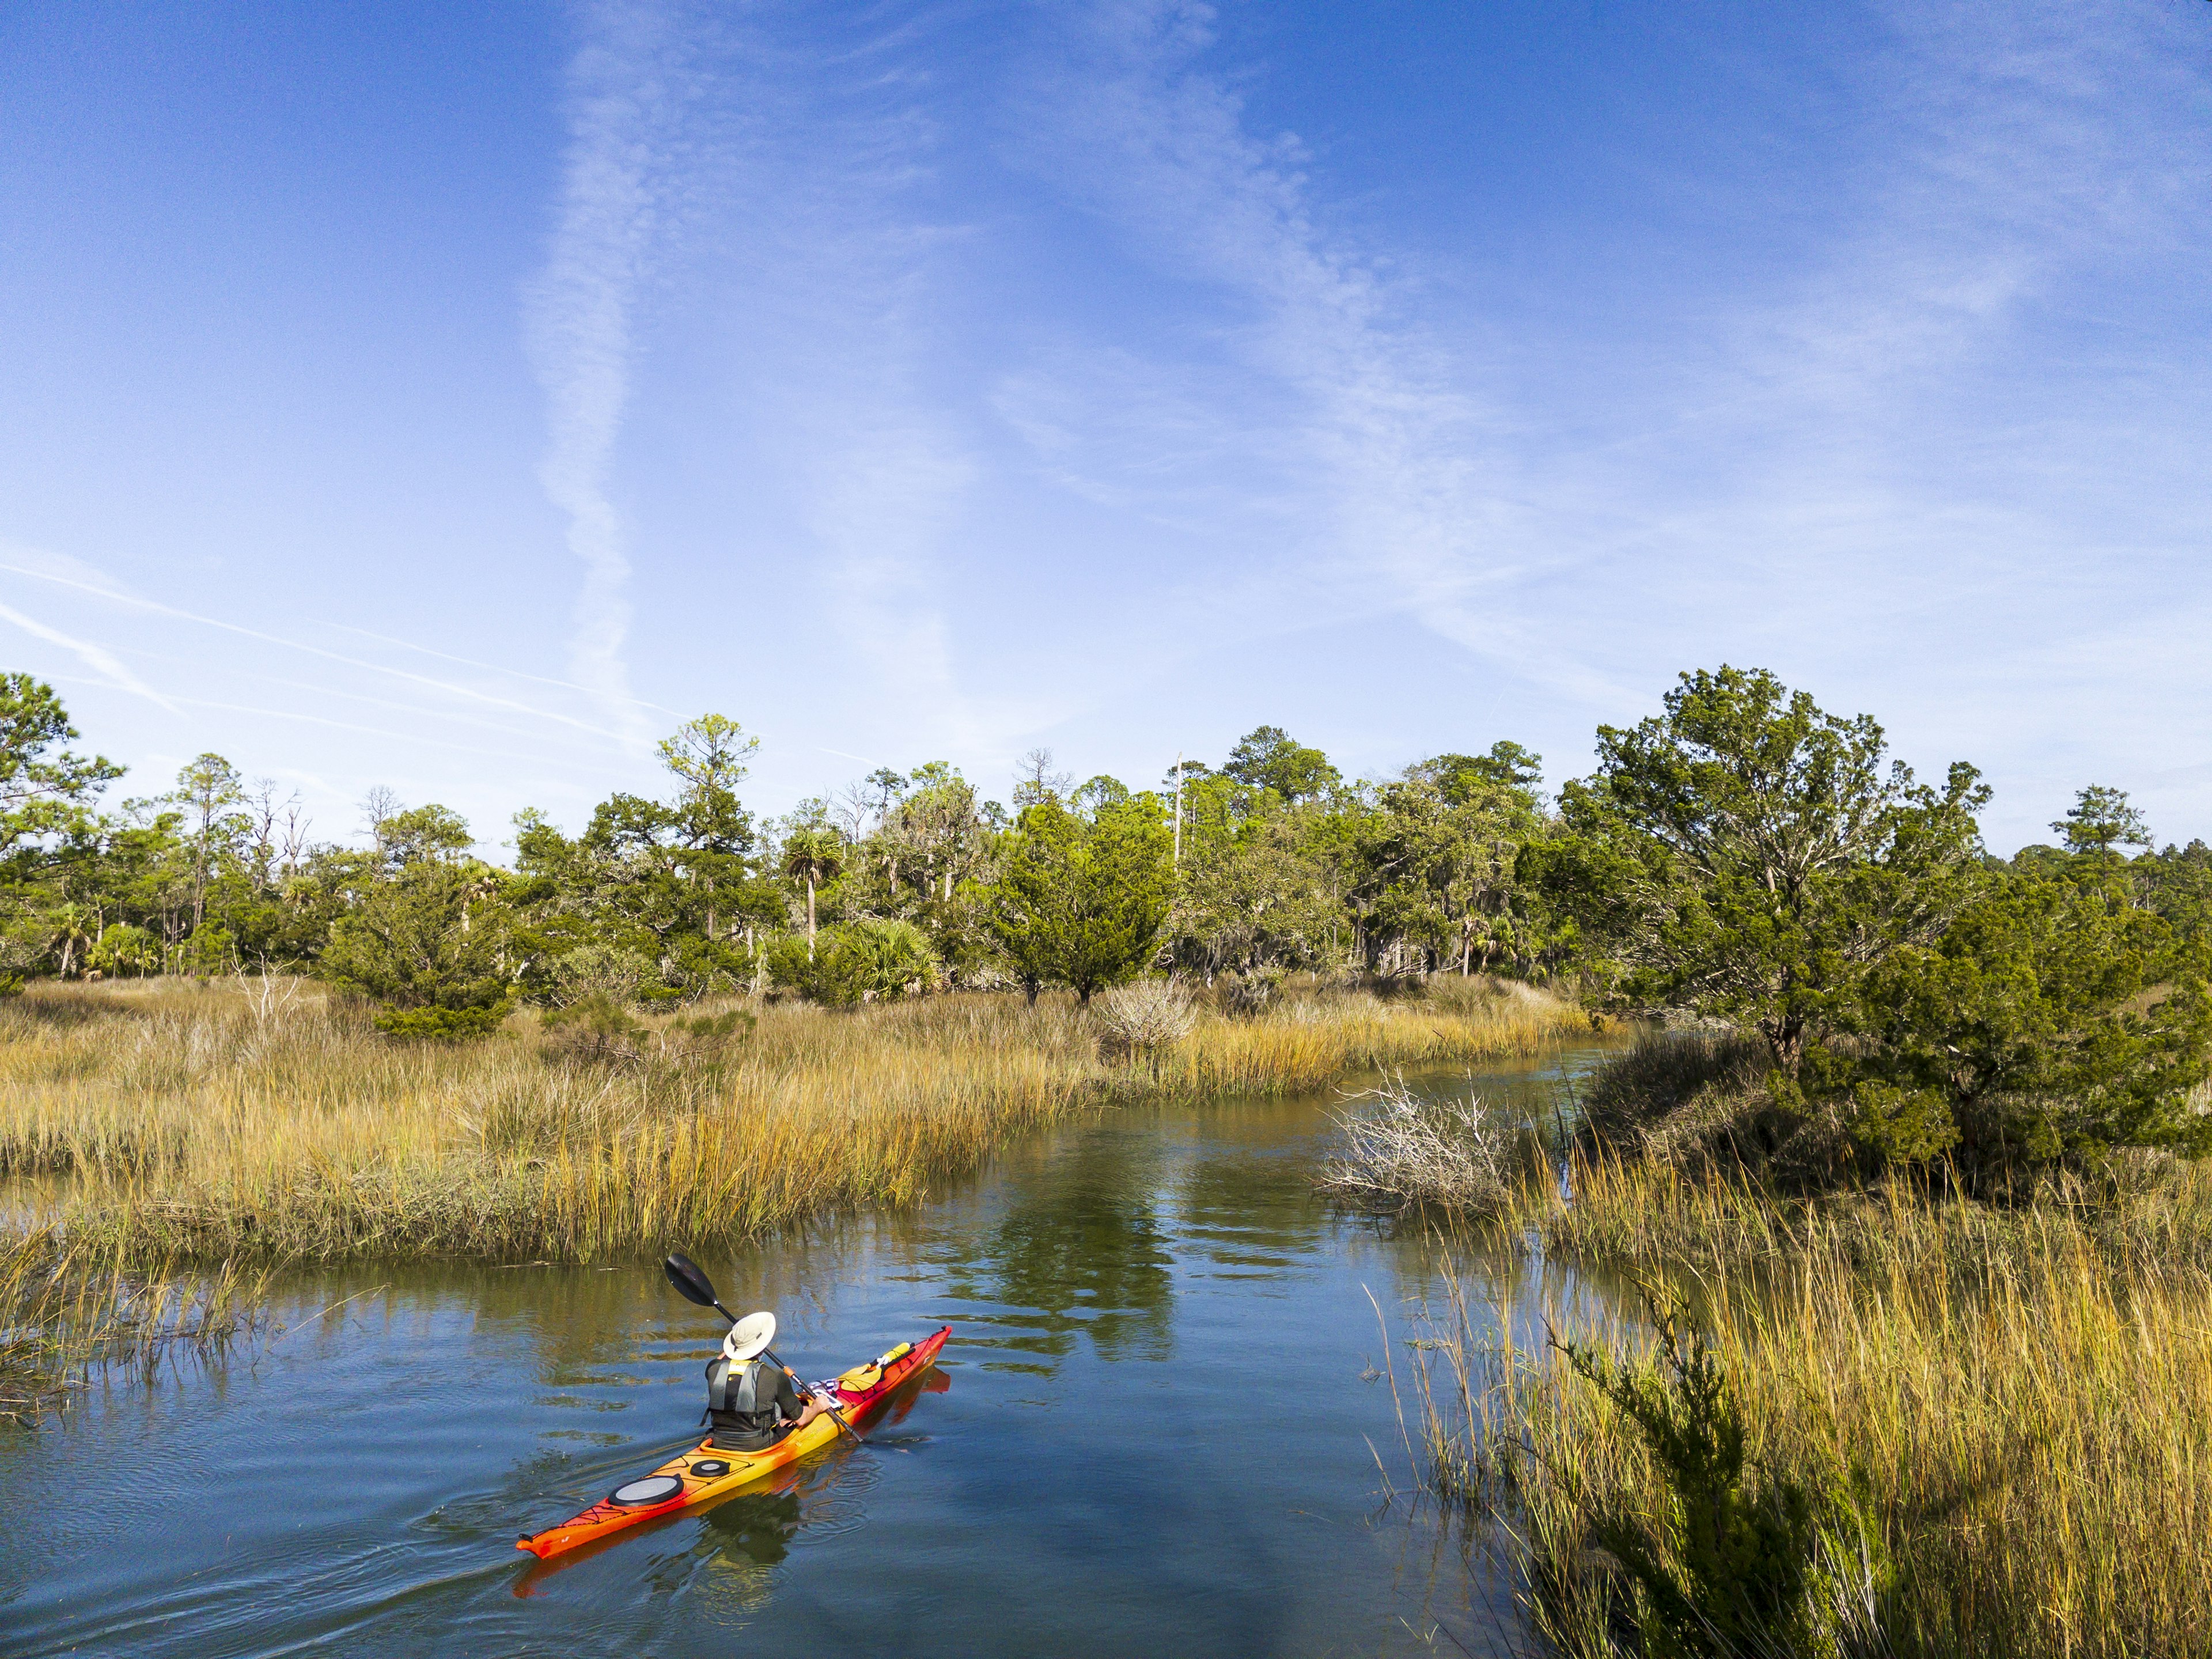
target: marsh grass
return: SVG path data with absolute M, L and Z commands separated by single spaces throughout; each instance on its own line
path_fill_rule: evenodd
M 2212 1287 L 2190 1221 L 2205 1207 L 2204 1182 L 2186 1167 L 2162 1170 L 2136 1199 L 2051 1189 L 2037 1203 L 2003 1212 L 1898 1183 L 1839 1202 L 1790 1208 L 1722 1181 L 1686 1182 L 1662 1168 L 1611 1162 L 1577 1168 L 1572 1205 L 1529 1188 L 1522 1214 L 1560 1252 L 1592 1263 L 1635 1263 L 1657 1297 L 1686 1286 L 1747 1436 L 1752 1486 L 1783 1479 L 1817 1495 L 1807 1611 L 1814 1635 L 1791 1651 L 1911 1655 L 2212 1654 Z M 1580 1656 L 1634 1651 L 1636 1592 L 1593 1530 L 1597 1517 L 1640 1514 L 1658 1525 L 1681 1501 L 1632 1425 L 1553 1346 L 1516 1347 L 1505 1311 L 1470 1308 L 1465 1283 L 1449 1276 L 1420 1334 L 1420 1416 L 1434 1489 L 1491 1522 L 1520 1565 L 1539 1632 L 1559 1652 Z M 1632 1310 L 1602 1314 L 1586 1298 L 1552 1309 L 1552 1336 L 1608 1351 L 1658 1387 L 1664 1380 L 1650 1322 Z
M 395 1042 L 315 987 L 251 982 L 40 988 L 0 1008 L 0 1172 L 33 1178 L 19 1197 L 25 1215 L 128 1262 L 430 1253 L 583 1261 L 756 1234 L 833 1207 L 911 1202 L 945 1174 L 970 1168 L 1009 1135 L 1120 1099 L 1317 1090 L 1357 1071 L 1535 1053 L 1588 1024 L 1571 1006 L 1515 988 L 1458 992 L 1459 1006 L 1296 989 L 1259 1019 L 1196 1012 L 1188 1033 L 1136 1063 L 1101 1059 L 1098 1023 L 1071 1002 L 969 994 L 838 1012 L 789 1003 L 717 1006 L 687 1013 L 695 1021 L 741 1008 L 753 1024 L 714 1044 L 669 1041 L 657 1021 L 612 1064 L 562 1055 L 524 1013 L 494 1039 L 462 1045 Z
M 111 1258 L 94 1255 L 49 1225 L 0 1243 L 0 1419 L 20 1425 L 34 1420 L 64 1398 L 69 1389 L 97 1372 L 120 1371 L 146 1382 L 183 1357 L 204 1360 L 222 1352 L 258 1323 L 260 1280 L 233 1263 L 207 1272 L 176 1271 L 164 1265 L 128 1273 Z

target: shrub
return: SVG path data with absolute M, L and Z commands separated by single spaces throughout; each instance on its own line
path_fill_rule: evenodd
M 1416 1094 L 1401 1079 L 1364 1097 L 1373 1104 L 1365 1111 L 1347 1111 L 1337 1116 L 1345 1146 L 1324 1163 L 1319 1189 L 1366 1209 L 1397 1213 L 1423 1204 L 1478 1214 L 1496 1211 L 1508 1196 L 1515 1136 L 1473 1094 L 1462 1100 L 1432 1100 Z
M 770 972 L 776 983 L 799 991 L 808 1000 L 832 1006 L 896 1000 L 911 992 L 930 988 L 940 977 L 937 958 L 926 936 L 914 924 L 898 921 L 862 920 L 822 929 L 810 954 L 806 939 L 794 935 L 776 942 L 769 953 Z
M 754 1029 L 755 1016 L 736 1009 L 720 1014 L 675 1018 L 656 1030 L 636 1019 L 627 1007 L 605 994 L 584 998 L 545 1015 L 541 1021 L 542 1052 L 546 1060 L 617 1066 L 639 1065 L 652 1061 L 716 1064 Z
M 1262 1013 L 1275 1001 L 1285 976 L 1281 969 L 1267 965 L 1243 972 L 1232 971 L 1220 976 L 1214 988 L 1223 1012 L 1235 1016 L 1253 1017 Z
M 659 1034 L 660 1043 L 666 1052 L 681 1055 L 719 1056 L 751 1034 L 757 1024 L 755 1015 L 744 1010 L 729 1010 L 718 1016 L 702 1015 L 673 1019 Z
M 2212 1072 L 2212 997 L 2204 950 L 2177 939 L 2160 916 L 2134 906 L 2123 879 L 2093 860 L 2057 878 L 2012 872 L 1996 878 L 1932 945 L 1902 951 L 1870 976 L 1864 999 L 1869 1053 L 1827 1067 L 1832 1086 L 1887 1085 L 1883 1100 L 1912 1099 L 1911 1117 L 1929 1126 L 1901 1139 L 1880 1133 L 1869 1146 L 1901 1163 L 1922 1162 L 1958 1144 L 1957 1158 L 1970 1179 L 2004 1179 L 2015 1162 L 2040 1165 L 2061 1160 L 2094 1170 L 2118 1146 L 2165 1146 L 2190 1155 L 2212 1152 L 2212 1123 L 2188 1109 L 2191 1094 Z
M 158 942 L 149 931 L 128 923 L 114 923 L 105 927 L 87 956 L 88 967 L 114 976 L 139 976 L 159 969 L 161 951 Z
M 1100 995 L 1096 1005 L 1104 1035 L 1103 1047 L 1114 1056 L 1142 1057 L 1157 1065 L 1160 1053 L 1189 1034 L 1194 1017 L 1188 998 L 1177 986 L 1165 981 L 1142 981 L 1109 989 Z
M 503 1003 L 489 1007 L 453 1009 L 428 1006 L 410 1009 L 386 1009 L 377 1013 L 371 1021 L 375 1030 L 391 1037 L 410 1041 L 460 1042 L 489 1036 L 499 1030 L 509 1008 Z
M 1813 1190 L 1853 1174 L 1871 1155 L 1865 1150 L 1887 1136 L 1894 1144 L 1917 1144 L 1936 1129 L 1899 1099 L 1869 1097 L 1863 1109 L 1831 1098 L 1813 1102 L 1793 1080 L 1772 1067 L 1766 1045 L 1753 1035 L 1678 1030 L 1647 1036 L 1596 1072 L 1582 1098 L 1581 1138 L 1690 1168 L 1753 1172 L 1780 1188 Z
M 597 998 L 625 1006 L 635 1003 L 647 986 L 659 982 L 653 963 L 637 952 L 590 944 L 565 951 L 550 964 L 551 1001 L 559 1007 Z
M 201 977 L 228 974 L 237 967 L 238 958 L 234 940 L 227 928 L 210 921 L 197 927 L 184 943 L 178 952 L 178 965 L 181 971 Z
M 641 1058 L 649 1033 L 622 1005 L 603 992 L 586 995 L 544 1016 L 541 1024 L 544 1053 L 548 1060 L 567 1060 L 589 1064 L 635 1062 Z
M 335 921 L 320 961 L 321 972 L 339 989 L 401 1009 L 487 1010 L 505 1005 L 512 988 L 507 949 L 510 920 L 500 897 L 501 876 L 487 866 L 422 861 L 392 879 L 374 884 L 353 910 Z
M 1668 1498 L 1655 1512 L 1633 1503 L 1594 1504 L 1586 1514 L 1592 1537 L 1620 1563 L 1632 1583 L 1642 1652 L 1669 1659 L 1805 1651 L 1817 1529 L 1811 1493 L 1797 1480 L 1771 1473 L 1757 1491 L 1748 1486 L 1744 1417 L 1720 1361 L 1677 1305 L 1651 1310 L 1659 1339 L 1656 1359 L 1626 1364 L 1603 1348 L 1571 1341 L 1561 1346 L 1573 1369 L 1635 1426 Z

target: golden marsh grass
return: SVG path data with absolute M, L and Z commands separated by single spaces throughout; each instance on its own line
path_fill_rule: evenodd
M 833 1207 L 912 1202 L 944 1175 L 973 1167 L 1007 1136 L 1121 1098 L 1316 1089 L 1364 1069 L 1532 1054 L 1588 1024 L 1571 1006 L 1516 986 L 1456 987 L 1449 999 L 1383 1002 L 1364 994 L 1300 993 L 1256 1019 L 1199 1011 L 1189 1035 L 1143 1067 L 1102 1060 L 1096 1019 L 1068 1001 L 968 994 L 844 1012 L 780 1002 L 757 1007 L 757 1024 L 724 1049 L 610 1066 L 550 1059 L 528 1013 L 493 1040 L 453 1047 L 392 1042 L 304 981 L 39 988 L 0 1012 L 0 1170 L 23 1177 L 16 1207 L 133 1261 L 434 1252 L 579 1261 L 755 1234 Z
M 1662 1169 L 1597 1165 L 1581 1171 L 1572 1210 L 1532 1195 L 1539 1225 L 1584 1259 L 1679 1269 L 1747 1423 L 1755 1481 L 1785 1474 L 1815 1492 L 1821 1520 L 1813 1602 L 1822 1650 L 1841 1654 L 2103 1656 L 2212 1653 L 2212 1276 L 2179 1254 L 2160 1255 L 2160 1231 L 2148 1213 L 2050 1200 L 2011 1214 L 1929 1199 L 1902 1186 L 1791 1215 L 1710 1183 L 1673 1182 Z M 1634 1428 L 1553 1349 L 1516 1352 L 1468 1308 L 1462 1283 L 1431 1313 L 1420 1388 L 1431 1465 L 1439 1490 L 1504 1517 L 1539 1626 L 1563 1654 L 1618 1654 L 1623 1584 L 1590 1540 L 1593 1512 L 1665 1516 L 1673 1499 Z M 1588 1299 L 1553 1312 L 1559 1335 L 1650 1358 L 1650 1336 L 1639 1320 L 1594 1317 Z M 2165 1203 L 2202 1207 L 2203 1181 L 2187 1170 L 2168 1173 Z

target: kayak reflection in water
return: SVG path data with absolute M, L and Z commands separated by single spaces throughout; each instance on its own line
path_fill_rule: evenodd
M 774 1566 L 784 1561 L 801 1522 L 801 1500 L 795 1492 L 738 1495 L 709 1511 L 706 1521 L 726 1559 L 741 1558 L 763 1566 Z
M 790 1431 L 806 1425 L 829 1407 L 809 1389 L 804 1399 L 791 1374 L 781 1365 L 763 1363 L 759 1358 L 774 1340 L 777 1323 L 772 1312 L 758 1311 L 734 1322 L 726 1337 L 720 1355 L 706 1367 L 708 1396 L 706 1419 L 713 1425 L 711 1444 L 718 1449 L 752 1453 L 772 1444 Z

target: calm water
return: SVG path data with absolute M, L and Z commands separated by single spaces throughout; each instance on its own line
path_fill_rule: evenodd
M 569 1565 L 534 1566 L 512 1539 L 567 1517 L 693 1433 L 720 1322 L 675 1298 L 653 1269 L 412 1267 L 298 1282 L 278 1312 L 289 1332 L 247 1360 L 93 1396 L 59 1423 L 0 1442 L 0 1498 L 12 1519 L 0 1550 L 0 1647 L 9 1652 L 218 1656 L 470 1653 L 1077 1655 L 1369 1655 L 1479 1650 L 1512 1629 L 1510 1588 L 1471 1571 L 1460 1543 L 1416 1504 L 1370 1291 L 1397 1336 L 1434 1279 L 1431 1248 L 1332 1214 L 1310 1195 L 1335 1098 L 1117 1113 L 1035 1139 L 917 1210 L 844 1222 L 708 1265 L 732 1306 L 776 1309 L 783 1357 L 814 1377 L 949 1322 L 954 1329 L 939 1376 L 874 1428 L 865 1447 L 823 1453 L 785 1485 L 647 1527 Z M 1529 1308 L 1558 1285 L 1527 1261 L 1489 1269 L 1504 1295 Z M 1558 1060 L 1479 1079 L 1485 1094 L 1540 1097 Z

